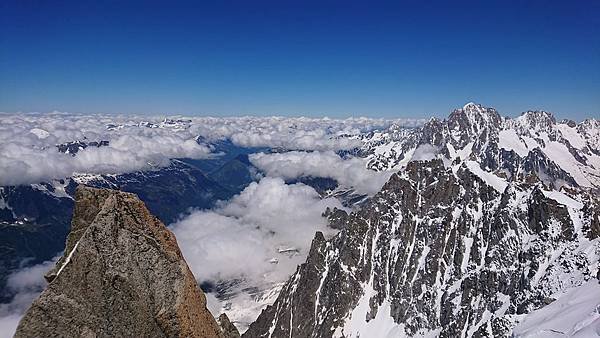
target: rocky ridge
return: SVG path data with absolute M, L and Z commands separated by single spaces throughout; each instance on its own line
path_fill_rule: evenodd
M 64 255 L 46 276 L 49 286 L 32 305 L 20 322 L 15 337 L 53 337 L 57 336 L 100 337 L 124 336 L 149 337 L 221 337 L 223 333 L 214 318 L 206 308 L 205 296 L 198 286 L 179 249 L 175 237 L 157 218 L 152 215 L 135 195 L 114 190 L 79 187 L 76 193 L 75 209 Z

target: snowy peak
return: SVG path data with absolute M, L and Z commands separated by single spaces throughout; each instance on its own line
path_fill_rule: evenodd
M 455 148 L 461 148 L 472 141 L 481 140 L 484 144 L 491 137 L 495 137 L 502 123 L 502 118 L 498 112 L 493 108 L 486 108 L 479 104 L 469 103 L 462 108 L 453 111 L 446 122 L 450 135 L 455 142 L 451 142 Z
M 485 107 L 480 104 L 468 103 L 461 109 L 457 109 L 453 111 L 450 115 L 448 119 L 449 123 L 455 120 L 464 120 L 470 125 L 494 125 L 499 126 L 502 120 L 500 114 L 493 108 L 489 108 Z
M 582 137 L 585 140 L 586 144 L 589 148 L 590 152 L 600 155 L 600 120 L 596 119 L 586 119 L 577 126 L 576 130 Z
M 543 111 L 528 111 L 516 118 L 504 118 L 493 108 L 488 108 L 476 103 L 468 103 L 462 108 L 454 110 L 446 120 L 432 119 L 424 125 L 392 143 L 365 144 L 372 149 L 363 149 L 363 153 L 373 153 L 369 157 L 369 167 L 378 170 L 400 169 L 405 167 L 409 161 L 436 158 L 442 158 L 448 166 L 458 159 L 462 161 L 468 159 L 473 160 L 484 170 L 512 181 L 521 179 L 533 174 L 549 185 L 559 187 L 565 184 L 600 189 L 600 123 L 594 119 L 589 119 L 579 124 L 569 121 L 559 124 L 551 113 Z
M 448 121 L 451 125 L 459 122 L 460 127 L 468 126 L 489 125 L 494 125 L 499 126 L 502 119 L 499 113 L 493 108 L 488 108 L 479 104 L 469 103 L 461 109 L 455 109 L 449 116 Z
M 544 111 L 527 111 L 517 118 L 517 120 L 521 125 L 524 128 L 531 130 L 538 131 L 540 130 L 545 131 L 552 130 L 556 124 L 556 120 L 552 113 Z
M 452 119 L 453 114 L 459 114 L 461 113 L 473 118 L 474 119 L 482 118 L 486 120 L 491 120 L 489 119 L 495 120 L 500 119 L 500 115 L 498 113 L 495 109 L 490 107 L 486 107 L 480 104 L 471 102 L 464 105 L 462 109 L 457 109 L 452 112 L 449 119 Z

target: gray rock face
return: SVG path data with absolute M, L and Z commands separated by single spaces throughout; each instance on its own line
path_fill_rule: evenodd
M 112 190 L 79 187 L 76 193 L 76 201 L 71 231 L 68 238 L 64 256 L 58 261 L 56 267 L 47 274 L 49 286 L 32 305 L 19 324 L 15 337 L 223 337 L 220 328 L 206 307 L 206 300 L 182 256 L 174 236 L 156 217 L 152 216 L 141 201 L 135 195 Z
M 240 336 L 238 329 L 232 324 L 228 317 L 225 313 L 223 313 L 219 316 L 218 320 L 219 326 L 220 326 L 223 333 L 224 338 L 239 338 Z
M 275 303 L 265 309 L 243 337 L 292 337 L 371 336 L 374 329 L 382 327 L 381 322 L 401 324 L 406 335 L 433 334 L 442 337 L 457 337 L 465 334 L 476 337 L 489 336 L 504 337 L 509 335 L 518 315 L 537 309 L 552 301 L 551 295 L 558 291 L 580 284 L 596 276 L 594 263 L 600 252 L 600 243 L 596 240 L 599 216 L 597 196 L 580 190 L 565 193 L 551 192 L 542 182 L 534 180 L 509 183 L 503 191 L 492 187 L 463 166 L 446 168 L 440 159 L 427 162 L 410 162 L 405 171 L 393 175 L 380 192 L 362 209 L 337 220 L 343 222 L 340 233 L 328 241 L 317 232 L 308 258 L 289 279 Z

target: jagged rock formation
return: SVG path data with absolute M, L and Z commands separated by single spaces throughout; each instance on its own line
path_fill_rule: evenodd
M 222 337 L 221 330 L 213 317 L 207 309 L 205 296 L 199 288 L 180 251 L 174 236 L 157 218 L 152 215 L 135 195 L 113 190 L 78 187 L 74 215 L 64 255 L 47 275 L 49 286 L 32 305 L 20 322 L 15 337 Z
M 218 322 L 220 326 L 223 333 L 224 338 L 239 338 L 240 336 L 238 329 L 231 323 L 228 317 L 225 313 L 222 313 L 218 318 Z
M 327 241 L 319 232 L 314 238 L 308 259 L 287 282 L 275 303 L 265 309 L 244 335 L 248 337 L 277 337 L 386 336 L 434 334 L 442 337 L 475 336 L 508 336 L 519 316 L 550 303 L 552 294 L 579 285 L 595 277 L 600 246 L 596 229 L 600 215 L 597 208 L 598 197 L 584 192 L 560 192 L 551 190 L 541 182 L 499 182 L 494 186 L 472 172 L 465 163 L 447 168 L 440 159 L 426 162 L 410 162 L 405 170 L 393 176 L 380 192 L 361 210 L 339 219 L 346 223 L 339 234 Z

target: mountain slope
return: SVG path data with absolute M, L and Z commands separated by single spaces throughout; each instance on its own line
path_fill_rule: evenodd
M 68 238 L 65 254 L 57 263 L 55 268 L 47 274 L 49 285 L 27 312 L 19 324 L 15 337 L 85 336 L 106 337 L 112 336 L 195 337 L 221 337 L 221 329 L 207 309 L 204 294 L 197 286 L 193 276 L 182 256 L 174 236 L 157 218 L 151 215 L 144 205 L 135 195 L 111 190 L 79 188 L 76 194 L 76 202 L 71 231 Z
M 340 233 L 328 241 L 317 232 L 307 260 L 286 283 L 274 304 L 265 309 L 244 335 L 248 337 L 367 337 L 435 336 L 448 337 L 508 336 L 525 315 L 550 303 L 563 294 L 596 278 L 600 253 L 600 200 L 597 194 L 600 187 L 595 179 L 599 175 L 598 136 L 595 119 L 578 124 L 568 121 L 557 123 L 551 114 L 544 112 L 528 112 L 515 119 L 502 118 L 494 109 L 468 103 L 444 120 L 432 119 L 421 128 L 369 135 L 363 151 L 369 155 L 369 167 L 378 170 L 398 170 L 380 191 L 357 211 L 335 220 Z
M 276 302 L 264 311 L 246 333 L 246 337 L 281 336 L 307 337 L 362 336 L 373 334 L 372 329 L 386 327 L 379 336 L 434 334 L 443 336 L 484 335 L 504 336 L 509 334 L 517 315 L 539 308 L 552 301 L 552 295 L 570 287 L 579 285 L 595 276 L 600 247 L 598 237 L 599 201 L 591 195 L 582 194 L 571 197 L 564 193 L 546 190 L 542 182 L 510 184 L 501 192 L 474 174 L 464 164 L 455 170 L 445 167 L 440 159 L 427 162 L 411 162 L 403 173 L 394 175 L 381 191 L 361 210 L 350 215 L 340 233 L 327 242 L 320 233 L 315 236 L 308 259 L 287 282 Z

